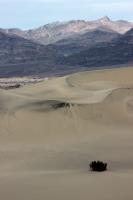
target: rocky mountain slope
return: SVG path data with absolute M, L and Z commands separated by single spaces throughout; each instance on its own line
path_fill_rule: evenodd
M 37 43 L 14 34 L 6 33 L 1 30 L 0 33 L 0 65 L 11 64 L 33 63 L 37 63 L 44 62 L 45 64 L 53 62 L 53 64 L 57 64 L 54 61 L 59 57 L 61 56 L 68 55 L 82 51 L 86 49 L 104 41 L 109 42 L 113 39 L 119 37 L 119 34 L 111 32 L 106 32 L 102 30 L 97 30 L 85 33 L 84 35 L 79 34 L 68 39 L 61 40 L 54 44 L 46 45 L 41 45 Z
M 101 29 L 95 29 L 97 30 L 90 31 L 83 34 L 78 34 L 74 36 L 70 37 L 66 39 L 61 40 L 53 44 L 53 48 L 54 48 L 58 49 L 58 53 L 66 56 L 74 54 L 74 53 L 78 53 L 84 50 L 92 47 L 100 43 L 106 42 L 110 42 L 114 39 L 116 39 L 121 36 L 121 35 L 115 32 L 111 32 Z
M 54 54 L 53 49 L 49 47 L 35 43 L 21 37 L 15 35 L 11 35 L 1 32 L 0 33 L 0 64 L 11 64 L 22 63 L 35 62 L 44 60 L 50 56 L 51 54 L 51 58 Z
M 130 62 L 133 62 L 133 29 L 132 29 L 128 31 L 128 32 L 109 43 L 104 42 L 97 45 L 84 51 L 79 52 L 81 53 L 73 54 L 72 56 L 62 57 L 57 61 L 61 64 L 85 67 L 91 67 L 96 66 L 94 67 L 109 65 L 113 65 L 122 64 Z
M 3 32 L 10 34 L 14 34 L 25 38 L 39 43 L 42 44 L 51 44 L 63 39 L 70 38 L 68 37 L 76 36 L 76 34 L 83 34 L 93 30 L 100 29 L 106 30 L 107 31 L 116 32 L 122 34 L 123 34 L 132 28 L 133 28 L 133 23 L 122 20 L 114 21 L 113 21 L 106 16 L 102 18 L 94 21 L 74 20 L 67 22 L 62 22 L 64 23 L 57 22 L 45 25 L 41 27 L 29 30 L 25 30 L 25 31 L 18 29 L 2 29 Z

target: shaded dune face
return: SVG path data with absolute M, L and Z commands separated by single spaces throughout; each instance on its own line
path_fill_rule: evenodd
M 45 114 L 45 112 L 55 112 L 56 110 L 62 114 L 60 115 L 64 115 L 68 117 L 73 117 L 72 113 L 75 113 L 75 117 L 83 119 L 97 120 L 105 122 L 109 118 L 114 121 L 116 120 L 116 117 L 119 121 L 122 117 L 128 120 L 130 117 L 132 121 L 132 117 L 129 115 L 133 113 L 133 91 L 132 87 L 129 91 L 129 88 L 120 88 L 112 91 L 108 94 L 106 94 L 106 96 L 103 101 L 100 101 L 96 103 L 80 103 L 71 103 L 71 99 L 66 101 L 52 100 L 44 100 L 27 102 L 17 106 L 13 111 L 12 108 L 10 113 L 16 112 L 23 109 L 28 111 L 35 112 L 41 112 Z
M 70 107 L 70 104 L 66 102 L 64 102 L 53 100 L 43 100 L 45 101 L 41 101 L 31 102 L 17 107 L 17 110 L 19 110 L 23 108 L 26 109 L 38 112 L 45 112 L 57 110 L 57 109 Z

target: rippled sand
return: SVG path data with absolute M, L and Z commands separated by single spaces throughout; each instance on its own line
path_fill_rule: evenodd
M 51 79 L 34 85 L 12 90 L 0 90 L 0 200 L 40 200 L 44 199 L 49 200 L 76 200 L 89 199 L 94 200 L 98 199 L 111 200 L 133 200 L 133 194 L 132 189 L 133 181 L 133 68 L 124 68 L 105 70 L 78 73 L 64 77 Z M 108 171 L 101 173 L 93 173 L 88 170 L 88 162 L 99 159 L 108 162 Z

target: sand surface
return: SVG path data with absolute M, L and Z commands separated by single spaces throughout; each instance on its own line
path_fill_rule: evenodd
M 64 77 L 51 79 L 37 84 L 11 90 L 0 90 L 0 200 L 80 200 L 87 199 L 94 200 L 98 199 L 103 200 L 133 200 L 133 67 L 126 68 L 112 69 L 106 70 L 83 72 Z M 93 160 L 102 160 L 108 163 L 108 171 L 100 173 L 96 173 L 88 171 L 88 163 Z

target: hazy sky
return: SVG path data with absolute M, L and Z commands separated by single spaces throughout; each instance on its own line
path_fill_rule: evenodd
M 75 19 L 80 19 L 91 20 L 99 18 L 106 15 L 115 20 L 116 19 L 123 19 L 131 21 L 133 21 L 133 0 L 0 0 L 0 27 L 4 28 L 11 27 L 17 27 L 25 29 L 30 28 L 37 27 L 53 21 L 65 21 Z

